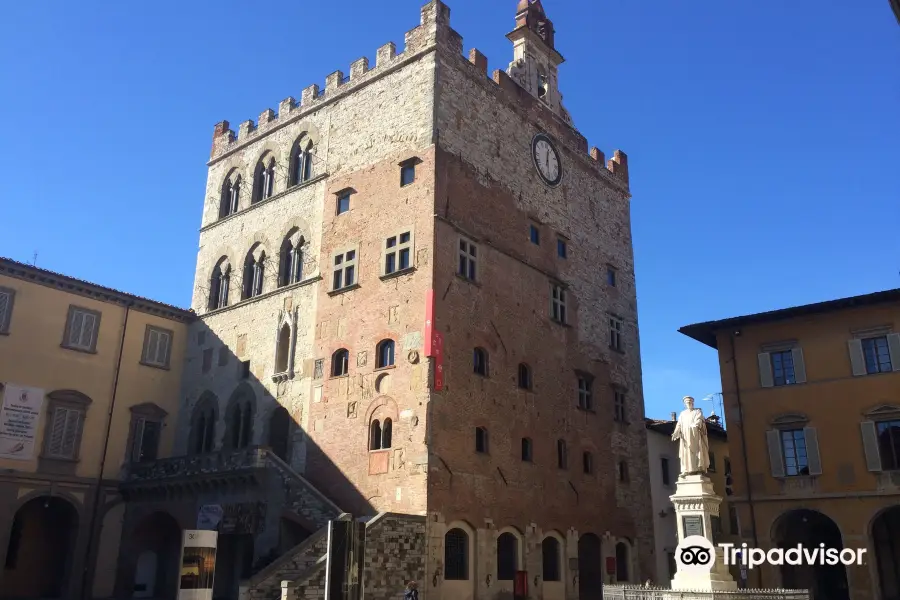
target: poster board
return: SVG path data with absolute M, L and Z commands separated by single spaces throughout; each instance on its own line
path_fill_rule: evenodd
M 25 460 L 30 460 L 34 458 L 38 423 L 44 400 L 44 390 L 11 384 L 1 385 L 2 393 L 2 404 L 0 404 L 0 459 Z
M 180 570 L 178 600 L 212 600 L 218 535 L 217 531 L 187 530 L 183 532 L 182 554 L 180 564 Z

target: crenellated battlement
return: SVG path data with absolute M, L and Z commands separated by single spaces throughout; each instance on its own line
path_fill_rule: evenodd
M 310 112 L 340 95 L 351 92 L 361 85 L 392 70 L 418 54 L 433 47 L 438 43 L 445 43 L 452 47 L 462 48 L 462 37 L 450 28 L 450 8 L 439 0 L 432 0 L 421 8 L 419 25 L 404 35 L 405 49 L 398 55 L 396 43 L 390 42 L 377 49 L 374 67 L 370 67 L 369 59 L 365 56 L 353 62 L 347 77 L 341 69 L 326 76 L 324 89 L 317 84 L 313 84 L 303 89 L 298 103 L 294 97 L 288 97 L 279 104 L 277 112 L 269 108 L 261 114 L 256 122 L 249 120 L 240 123 L 237 133 L 230 129 L 229 121 L 220 121 L 214 129 L 210 159 L 214 159 L 242 144 L 254 139 L 294 117 Z
M 432 0 L 421 8 L 419 25 L 404 35 L 405 49 L 399 54 L 395 43 L 389 42 L 377 49 L 374 67 L 370 66 L 369 58 L 363 57 L 351 63 L 348 76 L 341 70 L 334 71 L 325 78 L 325 88 L 313 84 L 303 89 L 299 102 L 293 97 L 288 97 L 279 103 L 277 112 L 271 109 L 263 111 L 256 122 L 249 120 L 240 123 L 237 133 L 230 129 L 228 120 L 215 125 L 210 159 L 215 158 L 266 133 L 291 119 L 310 112 L 340 96 L 354 91 L 363 84 L 391 71 L 420 53 L 439 45 L 448 53 L 467 59 L 472 68 L 489 82 L 493 82 L 514 104 L 541 106 L 518 82 L 505 71 L 496 69 L 489 77 L 487 57 L 477 49 L 470 50 L 467 57 L 463 56 L 463 37 L 450 27 L 450 8 L 440 0 Z M 553 115 L 571 143 L 589 156 L 598 170 L 604 170 L 628 185 L 628 167 L 626 154 L 618 149 L 607 162 L 603 152 L 593 147 L 588 152 L 585 138 L 559 116 Z
M 528 97 L 531 103 L 530 96 L 511 76 L 502 70 L 496 69 L 488 80 L 488 58 L 477 49 L 473 47 L 468 54 L 468 61 L 478 73 L 485 77 L 485 79 L 494 83 L 507 95 L 510 100 L 517 103 L 521 102 L 523 95 Z M 588 156 L 596 163 L 596 167 L 607 171 L 612 175 L 620 179 L 627 185 L 628 181 L 628 168 L 627 155 L 620 150 L 615 150 L 612 158 L 607 162 L 604 153 L 595 147 L 591 147 Z M 583 146 L 585 150 L 588 142 L 572 128 L 573 132 L 577 138 L 577 144 Z

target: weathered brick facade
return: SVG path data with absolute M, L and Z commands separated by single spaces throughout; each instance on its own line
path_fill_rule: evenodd
M 507 531 L 518 539 L 516 570 L 527 571 L 531 598 L 591 598 L 618 541 L 627 544 L 627 578 L 636 583 L 650 574 L 652 540 L 626 155 L 617 151 L 609 162 L 576 131 L 560 99 L 552 26 L 538 3 L 521 2 L 512 39 L 516 50 L 511 70 L 487 76 L 485 57 L 476 51 L 463 58 L 461 37 L 450 28 L 448 7 L 436 0 L 422 8 L 420 25 L 408 33 L 400 55 L 392 43 L 379 48 L 374 68 L 363 58 L 353 64 L 348 80 L 340 71 L 328 77 L 323 94 L 315 85 L 304 90 L 300 104 L 290 98 L 233 133 L 225 121 L 215 126 L 192 306 L 201 317 L 192 334 L 185 371 L 179 441 L 184 452 L 195 451 L 199 408 L 216 406 L 215 449 L 234 443 L 235 406 L 252 396 L 252 444 L 274 444 L 275 416 L 286 407 L 291 423 L 286 462 L 344 510 L 358 516 L 389 512 L 425 517 L 420 531 L 403 533 L 386 547 L 388 554 L 401 547 L 416 568 L 384 564 L 376 570 L 384 580 L 365 594 L 383 598 L 412 571 L 421 575 L 422 598 L 495 598 L 511 592 L 512 581 L 498 581 L 497 537 Z M 466 580 L 444 581 L 444 533 L 453 527 L 468 532 L 470 568 Z M 544 184 L 535 167 L 531 142 L 539 132 L 549 136 L 559 153 L 563 176 L 558 186 Z M 412 269 L 384 276 L 386 239 L 409 232 Z M 302 239 L 303 278 L 279 287 L 286 240 Z M 443 389 L 435 389 L 436 357 L 427 355 L 428 294 L 433 295 L 433 329 L 443 335 Z M 543 581 L 542 542 L 550 536 L 560 542 L 560 581 Z M 461 236 L 478 247 L 477 280 L 469 281 L 457 274 Z M 293 184 L 293 150 L 299 139 L 312 144 L 312 167 L 300 185 Z M 349 289 L 333 290 L 335 255 L 347 260 L 352 250 L 356 279 Z M 566 289 L 568 316 L 564 325 L 550 319 L 551 283 Z M 260 181 L 257 165 L 274 159 L 274 186 L 257 202 L 250 201 Z M 264 268 L 261 285 L 242 301 L 246 257 Z M 209 303 L 219 285 L 213 272 L 231 265 L 227 307 Z M 236 212 L 223 211 L 223 186 L 240 174 L 242 185 Z M 372 421 L 393 423 L 388 448 L 372 450 Z M 579 410 L 577 371 L 592 379 L 592 406 Z M 379 368 L 375 351 L 381 340 L 394 340 L 393 364 Z M 622 322 L 622 352 L 610 349 L 609 317 Z M 488 376 L 473 374 L 473 349 L 488 351 Z M 534 380 L 530 390 L 518 389 L 518 364 L 527 363 Z M 614 389 L 625 395 L 625 421 L 614 422 Z M 334 376 L 334 357 L 341 348 L 349 352 L 348 368 Z M 489 432 L 487 452 L 475 452 L 475 427 Z M 401 164 L 415 164 L 415 180 L 401 185 Z M 558 466 L 557 441 L 564 440 L 569 458 L 564 469 Z M 532 439 L 533 458 L 522 461 L 521 438 Z M 255 546 L 259 556 L 279 545 L 275 538 Z M 338 198 L 349 192 L 349 210 L 338 212 Z M 540 232 L 539 246 L 528 240 L 531 225 Z M 556 239 L 566 240 L 566 257 L 559 256 Z M 590 474 L 582 469 L 584 452 L 590 453 Z M 607 266 L 616 270 L 615 286 L 609 284 Z M 281 353 L 290 348 L 287 370 Z

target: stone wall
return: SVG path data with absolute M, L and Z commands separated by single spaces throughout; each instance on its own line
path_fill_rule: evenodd
M 425 564 L 426 548 L 426 523 L 424 517 L 394 514 L 381 514 L 367 524 L 366 534 L 364 596 L 368 600 L 394 600 L 401 597 L 408 581 L 417 581 L 421 589 L 427 589 Z M 424 600 L 424 592 L 420 595 Z

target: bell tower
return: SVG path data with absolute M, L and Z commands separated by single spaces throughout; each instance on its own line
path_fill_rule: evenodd
M 514 58 L 507 70 L 508 75 L 522 87 L 570 124 L 572 119 L 562 105 L 562 98 L 558 86 L 558 67 L 565 59 L 555 48 L 555 32 L 552 22 L 547 17 L 540 0 L 519 0 L 516 16 L 516 28 L 506 36 L 513 44 Z

